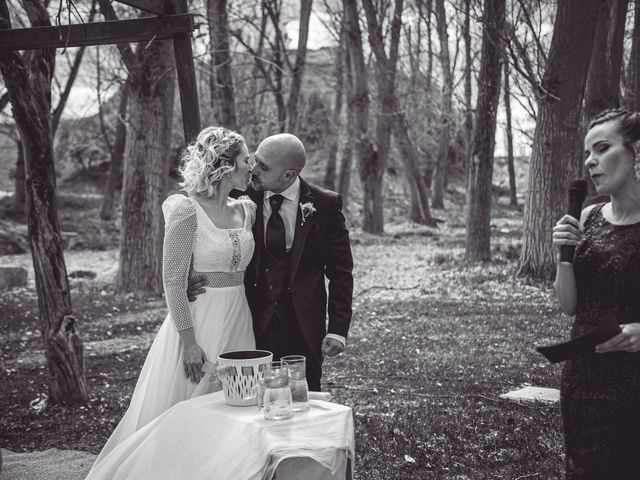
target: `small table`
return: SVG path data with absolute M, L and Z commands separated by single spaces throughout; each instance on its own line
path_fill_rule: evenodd
M 226 405 L 221 391 L 179 403 L 145 427 L 117 447 L 110 455 L 119 456 L 118 450 L 122 448 L 121 464 L 128 473 L 127 478 L 146 478 L 152 470 L 155 480 L 188 478 L 192 480 L 291 480 L 295 479 L 316 480 L 351 480 L 354 454 L 354 435 L 352 409 L 348 407 L 326 401 L 310 400 L 310 411 L 295 414 L 290 420 L 266 421 L 261 410 L 256 407 L 237 407 Z M 146 429 L 154 429 L 154 434 L 145 439 Z

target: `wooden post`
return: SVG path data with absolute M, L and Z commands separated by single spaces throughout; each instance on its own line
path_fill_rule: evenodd
M 182 32 L 173 34 L 173 44 L 180 95 L 185 143 L 189 143 L 195 140 L 201 128 L 198 96 L 190 33 Z M 166 7 L 167 12 L 176 14 L 187 13 L 188 9 L 187 0 L 167 0 Z

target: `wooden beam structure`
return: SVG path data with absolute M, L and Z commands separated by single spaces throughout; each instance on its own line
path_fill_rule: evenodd
M 46 27 L 38 27 L 4 30 L 0 31 L 0 52 L 20 50 L 25 50 L 74 47 L 79 46 L 142 42 L 154 39 L 171 39 L 177 34 L 183 34 L 190 40 L 190 33 L 195 29 L 192 14 L 179 14 L 154 17 L 147 17 L 132 19 Z
M 180 95 L 183 127 L 186 143 L 190 143 L 196 139 L 201 127 L 201 122 L 199 108 L 195 70 L 191 40 L 191 32 L 176 32 L 173 36 L 173 44 L 177 76 Z M 177 14 L 186 14 L 188 10 L 187 0 L 167 0 L 165 7 L 170 13 Z
M 173 44 L 181 104 L 185 142 L 189 143 L 195 139 L 200 130 L 200 118 L 196 79 L 191 40 L 191 34 L 196 29 L 193 19 L 193 15 L 189 14 L 187 0 L 115 0 L 121 3 L 158 15 L 151 17 L 80 24 L 0 30 L 0 52 L 24 50 L 66 48 L 81 46 L 145 42 L 164 39 L 171 39 Z

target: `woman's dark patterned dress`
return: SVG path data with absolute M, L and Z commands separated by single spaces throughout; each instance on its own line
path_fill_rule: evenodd
M 640 480 L 640 353 L 617 352 L 584 356 L 566 362 L 563 369 L 561 387 L 561 403 L 566 445 L 566 468 L 568 480 Z M 577 310 L 571 334 L 573 338 L 591 331 L 604 316 L 614 316 L 619 324 L 640 322 L 640 223 L 628 225 L 614 225 L 605 220 L 601 211 L 604 204 L 600 204 L 592 209 L 585 222 L 585 240 L 576 248 L 574 266 L 577 289 Z

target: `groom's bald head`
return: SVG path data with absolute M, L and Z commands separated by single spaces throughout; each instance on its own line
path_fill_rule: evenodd
M 270 190 L 276 192 L 281 192 L 290 186 L 306 164 L 306 153 L 303 143 L 294 135 L 287 133 L 282 133 L 267 137 L 260 144 L 255 154 L 256 164 L 252 172 L 252 185 L 257 190 Z

